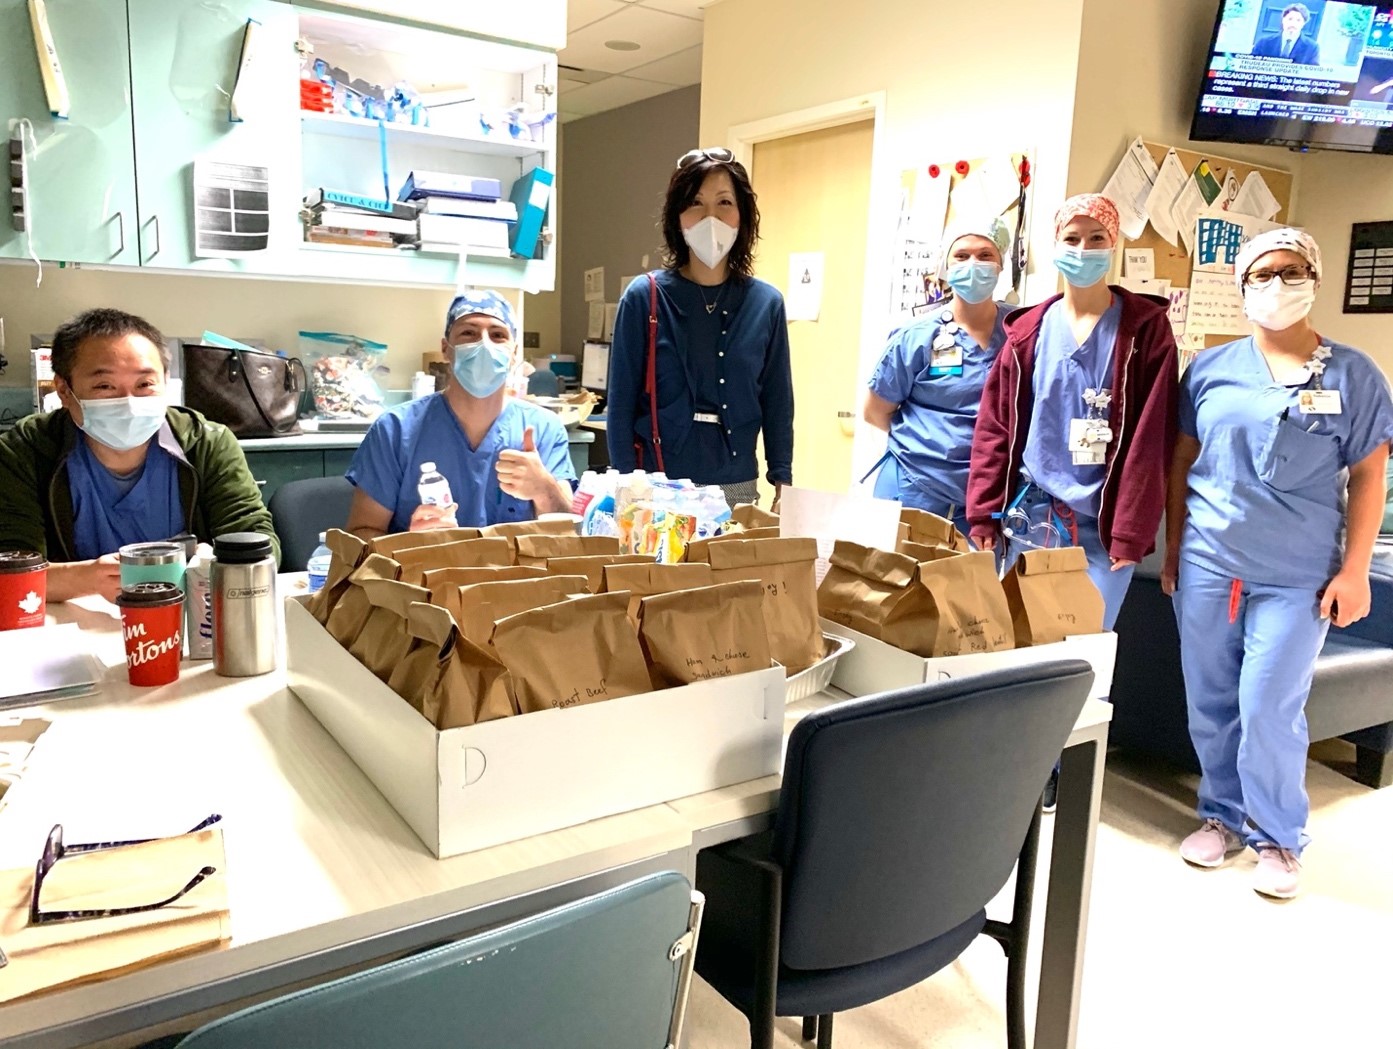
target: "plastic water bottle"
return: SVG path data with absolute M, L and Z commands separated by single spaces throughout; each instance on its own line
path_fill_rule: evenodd
M 420 466 L 421 475 L 418 484 L 418 494 L 421 505 L 448 506 L 453 504 L 452 494 L 447 480 L 437 470 L 435 462 L 422 462 Z
M 332 560 L 332 554 L 326 543 L 326 533 L 322 532 L 318 535 L 319 543 L 307 561 L 309 593 L 317 593 L 325 584 Z
M 573 495 L 571 510 L 573 514 L 584 516 L 589 505 L 601 489 L 599 474 L 594 471 L 586 470 L 580 480 Z

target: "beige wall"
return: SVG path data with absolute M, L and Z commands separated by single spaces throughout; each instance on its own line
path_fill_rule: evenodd
M 1386 374 L 1393 375 L 1393 314 L 1344 314 L 1342 310 L 1352 223 L 1393 220 L 1393 157 L 1326 152 L 1310 154 L 1302 158 L 1303 187 L 1296 220 L 1308 228 L 1321 244 L 1326 279 L 1312 316 L 1321 333 L 1369 352 Z
M 106 270 L 45 268 L 42 286 L 35 290 L 33 264 L 0 264 L 0 316 L 4 317 L 11 366 L 0 384 L 26 387 L 30 382 L 27 353 L 30 333 L 47 332 L 82 309 L 111 305 L 145 317 L 170 336 L 190 336 L 208 329 L 233 337 L 263 338 L 273 347 L 295 354 L 298 330 L 330 330 L 355 334 L 388 343 L 390 375 L 382 383 L 389 388 L 409 389 L 411 374 L 420 367 L 420 354 L 438 349 L 445 311 L 453 294 L 449 290 L 392 288 L 197 276 L 171 276 Z
M 560 193 L 562 250 L 556 272 L 560 294 L 560 352 L 579 354 L 586 336 L 588 312 L 584 296 L 583 272 L 592 267 L 605 267 L 607 302 L 618 302 L 620 278 L 643 274 L 643 256 L 649 255 L 649 268 L 659 267 L 662 236 L 658 225 L 666 186 L 677 158 L 696 145 L 701 88 L 692 86 L 583 119 L 567 122 L 563 128 L 564 155 Z
M 1203 67 L 1217 5 L 1211 0 L 1086 0 L 1082 23 L 1081 54 L 1068 173 L 1069 193 L 1100 189 L 1120 157 L 1126 143 L 1139 134 L 1150 140 L 1292 171 L 1295 175 L 1291 221 L 1309 230 L 1322 247 L 1327 278 L 1312 316 L 1321 333 L 1367 351 L 1387 373 L 1393 374 L 1393 315 L 1343 315 L 1342 302 L 1352 222 L 1393 220 L 1393 157 L 1326 152 L 1299 154 L 1279 147 L 1190 142 L 1188 133 L 1199 73 Z M 1169 46 L 1127 47 L 1126 41 L 1167 41 Z
M 1032 148 L 1036 151 L 1034 197 L 1042 203 L 1060 199 L 1067 170 L 1082 0 L 994 0 L 984 3 L 925 4 L 922 0 L 863 0 L 850 11 L 847 5 L 803 0 L 726 0 L 706 9 L 700 141 L 709 145 L 727 140 L 734 125 L 788 114 L 872 92 L 885 92 L 884 124 L 880 131 L 872 210 L 879 220 L 893 222 L 893 201 L 887 217 L 884 198 L 897 192 L 900 170 L 956 154 L 975 156 Z M 1037 257 L 1048 248 L 1047 215 L 1035 209 L 1030 240 Z M 1040 271 L 1032 265 L 1035 277 L 1027 286 L 1027 297 L 1035 293 Z M 1054 274 L 1045 266 L 1051 289 Z M 868 265 L 886 264 L 877 256 Z

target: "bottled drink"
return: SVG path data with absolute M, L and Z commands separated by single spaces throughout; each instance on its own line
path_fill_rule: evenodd
M 326 543 L 326 533 L 322 532 L 318 535 L 319 543 L 307 561 L 308 579 L 308 589 L 311 594 L 318 592 L 325 584 L 332 559 L 332 554 Z
M 573 514 L 584 516 L 587 508 L 600 490 L 601 484 L 598 474 L 594 471 L 586 470 L 582 476 L 573 495 L 571 510 Z
M 418 494 L 421 505 L 448 506 L 454 504 L 448 480 L 437 471 L 435 462 L 422 462 L 420 466 L 421 475 L 418 484 Z

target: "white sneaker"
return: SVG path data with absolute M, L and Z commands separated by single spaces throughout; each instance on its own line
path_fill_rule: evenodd
M 1223 866 L 1232 855 L 1243 849 L 1244 843 L 1240 837 L 1216 818 L 1207 818 L 1199 828 L 1184 839 L 1180 846 L 1180 855 L 1187 862 L 1195 866 L 1211 869 Z
M 1265 842 L 1257 846 L 1259 860 L 1253 876 L 1253 888 L 1260 895 L 1276 899 L 1290 899 L 1299 895 L 1301 866 L 1299 859 L 1290 850 Z

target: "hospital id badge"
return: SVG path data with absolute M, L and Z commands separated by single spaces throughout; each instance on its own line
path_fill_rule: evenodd
M 1074 466 L 1105 465 L 1107 446 L 1112 438 L 1112 432 L 1105 421 L 1074 418 L 1070 420 L 1069 437 L 1069 448 Z
M 942 376 L 946 375 L 961 376 L 963 372 L 963 349 L 956 341 L 950 339 L 946 344 L 935 341 L 931 349 L 931 363 L 930 372 L 931 376 Z
M 1303 414 L 1328 415 L 1337 415 L 1342 414 L 1342 402 L 1340 390 L 1304 390 L 1299 393 L 1298 401 L 1299 411 Z

